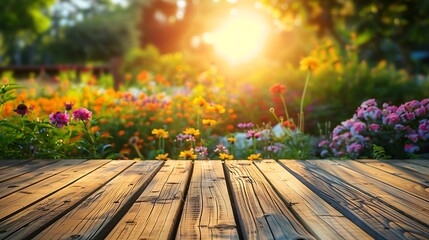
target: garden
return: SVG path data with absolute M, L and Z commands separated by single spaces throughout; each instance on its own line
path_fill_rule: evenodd
M 416 16 L 429 5 L 411 6 L 403 1 L 378 1 L 366 4 L 353 1 L 312 1 L 308 6 L 304 3 L 279 3 L 275 1 L 211 1 L 196 3 L 192 1 L 110 1 L 87 6 L 78 4 L 59 20 L 53 16 L 69 1 L 52 1 L 38 0 L 39 4 L 24 6 L 33 9 L 51 9 L 45 16 L 42 11 L 29 17 L 46 19 L 46 27 L 33 19 L 35 26 L 25 26 L 10 13 L 0 17 L 1 54 L 0 105 L 0 159 L 171 159 L 222 159 L 357 159 L 362 158 L 385 159 L 429 158 L 429 83 L 427 58 L 411 58 L 428 50 L 422 44 L 429 36 L 422 33 L 427 21 L 415 25 Z M 197 21 L 199 26 L 212 26 L 200 23 L 206 14 L 212 25 L 219 12 L 227 12 L 233 20 L 222 22 L 219 29 L 200 36 L 183 34 Z M 50 73 L 39 70 L 23 76 L 7 67 L 26 64 L 56 64 L 58 71 Z M 333 26 L 323 25 L 321 12 L 328 14 L 331 20 L 337 20 Z M 247 9 L 260 13 L 269 24 L 265 25 L 253 15 L 240 9 Z M 355 18 L 357 13 L 372 18 L 372 24 Z M 110 66 L 109 71 L 95 72 L 95 66 Z M 238 39 L 237 31 L 244 38 L 231 45 L 230 35 Z M 192 46 L 179 44 L 189 38 Z M 135 13 L 135 9 L 142 9 L 143 17 Z M 331 34 L 322 35 L 324 26 Z M 262 37 L 276 35 L 275 40 Z M 85 68 L 76 68 L 77 64 L 83 64 Z M 148 19 L 154 14 L 155 20 Z

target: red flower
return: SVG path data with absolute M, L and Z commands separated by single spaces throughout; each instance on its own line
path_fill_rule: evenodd
M 272 94 L 281 94 L 281 95 L 286 93 L 286 86 L 281 84 L 276 84 L 274 85 L 270 88 L 271 95 Z
M 283 122 L 283 126 L 292 130 L 295 130 L 296 127 L 294 123 L 290 121 L 287 121 L 287 120 Z

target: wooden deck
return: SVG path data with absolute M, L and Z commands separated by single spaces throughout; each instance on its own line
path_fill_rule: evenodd
M 386 160 L 338 161 L 322 160 L 300 161 L 289 160 L 237 161 L 145 161 L 123 160 L 119 161 L 99 160 L 46 160 L 18 161 L 0 161 L 0 239 L 218 239 L 418 239 L 429 239 L 429 160 Z

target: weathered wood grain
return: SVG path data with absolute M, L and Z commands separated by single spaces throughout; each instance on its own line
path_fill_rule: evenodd
M 184 199 L 186 188 L 189 181 L 192 165 L 192 161 L 183 161 L 177 160 L 175 161 L 168 161 L 158 172 L 130 209 L 106 238 L 107 239 L 169 239 L 173 237 L 175 229 L 180 221 L 180 212 Z
M 225 179 L 222 162 L 215 160 L 210 161 L 195 161 L 194 167 L 189 189 L 176 238 L 177 239 L 237 239 L 239 238 L 229 195 Z
M 0 170 L 1 170 L 12 167 L 16 165 L 22 165 L 29 161 L 32 161 L 30 160 L 0 160 Z
M 322 169 L 323 162 L 327 162 L 329 160 L 296 161 L 290 160 L 282 160 L 281 163 L 296 177 L 314 192 L 359 226 L 374 238 L 379 239 L 424 239 L 429 238 L 429 226 L 407 215 L 381 200 L 378 194 L 372 194 L 367 191 L 371 183 L 365 184 L 356 182 L 356 173 L 350 173 L 346 175 L 339 170 L 327 169 Z
M 225 164 L 227 168 L 227 177 L 231 184 L 232 197 L 236 208 L 237 215 L 244 239 L 313 239 L 313 236 L 305 229 L 297 218 L 289 209 L 285 202 L 281 200 L 262 174 L 251 161 L 226 161 Z
M 33 161 L 28 161 L 23 164 L 14 165 L 14 166 L 1 170 L 0 171 L 0 182 L 2 182 L 18 177 L 23 174 L 34 171 L 37 169 L 47 165 L 52 164 L 58 161 L 59 160 L 31 160 Z
M 429 160 L 406 160 L 402 161 L 392 161 L 392 163 L 391 164 L 405 168 L 425 175 L 429 178 Z
M 339 160 L 333 161 L 335 164 L 339 164 L 343 167 L 362 174 L 358 176 L 365 176 L 368 178 L 373 179 L 377 181 L 395 188 L 397 188 L 405 192 L 421 199 L 425 201 L 429 201 L 429 188 L 426 186 L 385 172 L 380 170 L 358 162 L 356 161 L 344 161 Z M 397 194 L 401 194 L 400 192 Z
M 125 170 L 101 188 L 86 199 L 79 205 L 70 212 L 57 221 L 35 237 L 34 239 L 70 239 L 78 237 L 82 239 L 103 239 L 110 231 L 109 227 L 114 226 L 142 192 L 157 171 L 162 165 L 163 161 L 141 161 L 134 164 Z M 87 181 L 92 181 L 88 175 Z
M 0 183 L 0 199 L 10 194 L 18 191 L 24 188 L 46 179 L 62 172 L 76 165 L 81 163 L 86 160 L 62 160 L 46 166 L 40 168 L 34 171 L 29 172 L 19 176 L 20 177 L 15 177 L 8 180 Z
M 86 164 L 89 174 L 82 176 L 81 174 L 82 169 L 73 170 L 80 173 L 76 175 L 81 177 L 78 180 L 54 193 L 37 203 L 27 207 L 18 213 L 0 222 L 0 239 L 26 239 L 31 238 L 45 229 L 72 209 L 78 206 L 85 199 L 104 185 L 136 161 L 108 161 L 90 160 L 89 163 L 92 162 L 96 164 Z M 41 192 L 45 189 L 40 188 Z
M 378 169 L 393 175 L 409 180 L 427 187 L 429 187 L 429 176 L 420 173 L 394 164 L 393 163 L 400 160 L 387 160 L 383 161 L 377 160 L 359 160 L 358 163 L 366 164 L 367 165 Z
M 341 164 L 335 161 L 307 161 L 310 163 L 317 164 L 317 167 L 321 169 L 334 174 L 339 178 L 354 186 L 358 187 L 367 193 L 377 198 L 381 201 L 401 211 L 411 217 L 424 223 L 429 223 L 429 199 L 426 199 L 412 195 L 407 192 L 371 177 L 368 175 L 360 173 Z
M 265 160 L 263 161 L 253 161 L 256 165 L 285 202 L 289 204 L 290 208 L 301 220 L 313 234 L 315 236 L 320 239 L 372 239 L 369 235 L 352 222 L 313 192 L 274 160 Z
M 85 162 L 56 175 L 50 178 L 37 183 L 12 194 L 0 199 L 0 209 L 3 209 L 0 212 L 0 220 L 1 220 L 17 211 L 42 199 L 70 184 L 89 173 L 95 170 L 103 165 L 108 163 L 108 161 L 102 160 L 94 160 Z

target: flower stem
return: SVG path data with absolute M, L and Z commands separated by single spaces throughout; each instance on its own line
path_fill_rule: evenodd
M 303 109 L 304 105 L 304 101 L 308 84 L 311 75 L 311 71 L 308 71 L 308 72 L 305 83 L 301 99 L 300 107 L 299 120 L 299 128 L 301 132 L 304 132 L 304 113 Z
M 287 107 L 286 102 L 283 95 L 280 95 L 281 101 L 282 101 L 282 105 L 283 105 L 287 121 L 291 121 L 290 120 Z

